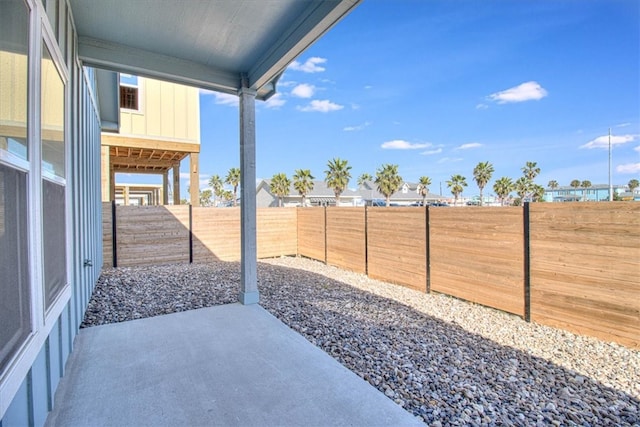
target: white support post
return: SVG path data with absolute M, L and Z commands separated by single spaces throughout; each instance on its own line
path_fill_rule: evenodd
M 240 138 L 241 202 L 241 289 L 238 300 L 244 305 L 258 303 L 259 299 L 259 293 L 257 285 L 257 261 L 256 214 L 256 165 L 255 158 L 256 154 L 255 137 L 255 101 L 256 91 L 245 87 L 239 90 Z

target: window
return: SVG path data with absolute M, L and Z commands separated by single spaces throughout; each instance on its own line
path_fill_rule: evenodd
M 137 76 L 134 76 L 126 74 L 120 74 L 120 108 L 133 110 L 140 111 L 139 96 L 139 91 L 138 80 Z
M 67 283 L 66 272 L 66 244 L 65 195 L 66 191 L 65 168 L 65 86 L 47 47 L 43 44 L 42 53 L 41 76 L 41 128 L 42 150 L 42 166 L 43 246 L 44 284 L 45 309 L 49 309 Z
M 27 182 L 29 170 L 27 140 L 28 37 L 29 29 L 28 11 L 23 0 L 6 1 L 0 2 L 0 326 L 0 375 L 31 332 L 31 324 L 29 282 L 28 241 Z

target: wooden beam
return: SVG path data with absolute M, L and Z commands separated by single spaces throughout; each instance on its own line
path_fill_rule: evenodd
M 134 148 L 149 149 L 153 150 L 157 149 L 161 149 L 169 151 L 174 151 L 190 153 L 200 153 L 200 144 L 191 142 L 183 142 L 172 140 L 151 139 L 110 134 L 103 133 L 101 136 L 101 145 L 120 147 Z
M 141 158 L 112 157 L 111 162 L 116 168 L 121 167 L 135 167 L 139 166 L 160 167 L 168 169 L 180 163 L 172 160 L 148 159 Z

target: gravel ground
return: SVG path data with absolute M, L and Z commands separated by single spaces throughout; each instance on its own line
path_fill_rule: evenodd
M 280 258 L 260 262 L 258 269 L 261 305 L 286 324 L 373 385 L 391 399 L 430 425 L 640 425 L 640 352 L 615 344 L 524 321 L 516 316 L 439 294 L 424 294 L 302 258 Z M 82 326 L 86 327 L 235 302 L 239 287 L 239 263 L 221 263 L 110 269 L 104 270 L 93 295 Z

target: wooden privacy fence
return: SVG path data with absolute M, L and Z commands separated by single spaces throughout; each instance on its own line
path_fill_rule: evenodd
M 217 209 L 185 205 L 167 206 L 116 206 L 109 203 L 103 203 L 103 232 L 104 266 L 109 267 L 117 267 L 213 261 L 213 260 L 236 261 L 240 259 L 240 208 Z M 257 236 L 258 258 L 265 258 L 297 254 L 297 214 L 295 208 L 271 209 L 266 208 L 257 210 Z
M 620 202 L 594 203 L 549 203 L 527 204 L 523 207 L 417 208 L 413 207 L 373 208 L 266 208 L 257 210 L 258 258 L 300 255 L 424 292 L 436 291 L 512 313 L 540 323 L 640 348 L 640 203 Z M 219 260 L 235 261 L 240 259 L 240 208 L 219 209 L 181 206 L 116 207 L 106 203 L 103 210 L 104 266 L 126 266 Z
M 523 207 L 423 208 L 298 208 L 298 254 L 340 267 L 366 273 L 371 277 L 427 292 L 436 291 L 519 315 L 527 319 L 640 349 L 640 203 L 611 202 L 605 203 L 527 204 Z

